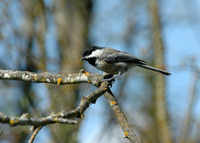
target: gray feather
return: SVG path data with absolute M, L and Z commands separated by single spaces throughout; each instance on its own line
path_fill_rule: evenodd
M 154 67 L 147 65 L 142 64 L 144 65 L 139 64 L 141 65 L 136 65 L 139 66 L 143 68 L 155 71 L 161 73 L 165 75 L 169 75 L 168 76 L 172 74 L 168 72 L 160 69 L 158 69 Z
M 134 64 L 146 64 L 146 62 L 131 55 L 125 52 L 119 51 L 114 49 L 108 48 L 107 48 L 102 55 L 106 55 L 107 56 L 102 56 L 102 59 L 106 62 L 112 64 L 110 63 L 115 63 L 122 62 Z

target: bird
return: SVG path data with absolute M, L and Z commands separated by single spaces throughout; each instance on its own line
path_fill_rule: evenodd
M 147 65 L 148 64 L 144 61 L 138 58 L 137 58 L 126 52 L 121 51 L 111 48 L 107 47 L 93 46 L 92 46 L 84 51 L 83 50 L 81 61 L 86 61 L 93 66 L 100 70 L 112 75 L 112 77 L 108 79 L 105 80 L 110 81 L 117 77 L 121 76 L 122 74 L 126 72 L 131 68 L 137 66 L 160 73 L 168 76 L 172 74 L 166 71 Z

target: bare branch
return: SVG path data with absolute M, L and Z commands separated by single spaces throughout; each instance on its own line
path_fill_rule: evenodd
M 24 117 L 15 117 L 4 115 L 2 112 L 0 115 L 0 122 L 5 123 L 7 123 L 13 126 L 18 125 L 26 125 L 43 126 L 48 124 L 59 123 L 63 123 L 76 124 L 77 122 L 78 121 L 70 120 L 65 119 L 68 118 L 83 117 L 83 112 L 88 108 L 91 103 L 95 103 L 95 102 L 107 89 L 109 85 L 109 83 L 108 82 L 104 82 L 96 91 L 85 97 L 83 97 L 78 107 L 75 109 L 65 113 L 61 112 L 57 114 L 43 118 L 36 119 L 32 118 Z M 25 71 L 2 70 L 1 70 L 0 71 L 0 79 L 11 80 L 18 80 L 32 82 L 42 83 L 63 84 L 73 84 L 77 83 L 88 82 L 96 85 L 97 87 L 101 82 L 104 76 L 97 74 L 89 73 L 83 70 L 81 70 L 81 72 L 77 74 L 60 74 L 40 73 L 36 73 Z
M 36 136 L 39 132 L 41 130 L 42 126 L 40 126 L 36 128 L 31 136 L 31 137 L 28 143 L 33 143 L 34 140 Z
M 31 118 L 23 116 L 19 117 L 13 116 L 9 116 L 5 115 L 2 113 L 0 113 L 0 123 L 4 123 L 8 124 L 12 126 L 23 125 L 29 125 L 38 126 L 42 126 L 50 124 L 58 123 L 65 124 L 75 124 L 73 125 L 77 124 L 77 121 L 75 120 L 69 120 L 67 119 L 50 116 L 49 116 L 42 118 L 34 119 L 36 118 Z
M 105 93 L 108 89 L 109 83 L 107 82 L 103 82 L 99 88 L 94 92 L 85 97 L 82 97 L 81 101 L 78 107 L 75 109 L 68 112 L 62 112 L 57 114 L 59 115 L 56 115 L 56 116 L 64 118 L 68 118 L 81 117 L 82 119 L 84 111 L 88 108 L 91 103 L 95 103 L 98 98 Z
M 77 108 L 70 111 L 66 112 L 63 111 L 44 118 L 35 119 L 26 117 L 10 117 L 1 113 L 0 116 L 0 122 L 10 124 L 11 126 L 20 125 L 32 125 L 37 127 L 41 127 L 46 125 L 49 124 L 59 123 L 72 124 L 77 124 L 77 121 L 73 120 L 67 120 L 70 118 L 81 118 L 85 117 L 83 115 L 84 111 L 88 108 L 90 104 L 95 103 L 98 98 L 102 95 L 104 94 L 105 97 L 111 108 L 114 112 L 115 113 L 120 124 L 124 132 L 126 138 L 127 138 L 133 143 L 141 143 L 141 142 L 134 132 L 132 130 L 125 116 L 125 115 L 118 104 L 117 101 L 110 90 L 109 85 L 110 83 L 106 81 L 102 83 L 103 77 L 102 75 L 91 73 L 89 73 L 83 70 L 81 70 L 81 72 L 77 74 L 60 74 L 40 73 L 38 74 L 36 73 L 24 71 L 2 70 L 0 70 L 0 79 L 11 80 L 18 80 L 32 82 L 42 83 L 63 84 L 73 84 L 87 82 L 92 84 L 98 87 L 98 89 L 94 92 L 82 98 L 78 107 Z M 38 128 L 32 136 L 29 142 L 33 141 L 38 132 L 39 132 L 40 128 Z
M 194 122 L 192 119 L 192 115 L 194 108 L 196 104 L 195 104 L 197 100 L 197 93 L 196 91 L 198 86 L 197 85 L 198 81 L 200 77 L 199 78 L 199 74 L 196 70 L 196 72 L 194 72 L 194 74 L 192 78 L 191 85 L 190 91 L 188 95 L 189 95 L 189 101 L 188 108 L 186 112 L 185 119 L 183 120 L 181 134 L 180 139 L 180 143 L 184 143 L 188 142 L 188 140 L 190 136 L 189 136 L 191 132 L 192 132 L 190 128 L 191 128 L 191 127 Z
M 88 82 L 97 85 L 99 85 L 103 78 L 103 76 L 99 74 L 93 73 L 89 73 L 83 70 L 79 71 L 81 72 L 77 74 L 53 74 L 45 72 L 43 73 L 37 73 L 26 71 L 7 70 L 0 70 L 0 79 L 7 80 L 15 80 L 32 82 L 39 83 L 43 83 L 60 84 L 71 84 L 82 83 L 86 83 Z
M 121 127 L 123 130 L 125 137 L 126 138 L 127 138 L 133 143 L 141 143 L 140 139 L 137 136 L 133 131 L 130 125 L 129 124 L 127 119 L 125 115 L 121 109 L 116 99 L 110 90 L 106 92 L 105 92 L 104 96 L 106 99 L 111 109 L 112 109 L 116 116 L 121 126 Z

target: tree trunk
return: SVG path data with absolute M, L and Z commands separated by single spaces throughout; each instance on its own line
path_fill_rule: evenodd
M 167 122 L 167 112 L 166 105 L 165 86 L 165 76 L 164 76 L 160 74 L 156 74 L 155 81 L 155 105 L 157 125 L 158 129 L 157 130 L 158 139 L 160 143 L 171 143 L 171 139 L 170 132 Z M 152 37 L 153 37 L 154 57 L 155 67 L 162 68 L 160 69 L 165 69 L 164 66 L 164 47 L 162 37 L 160 21 L 159 12 L 158 14 L 157 0 L 152 0 L 150 3 L 150 8 L 152 19 Z

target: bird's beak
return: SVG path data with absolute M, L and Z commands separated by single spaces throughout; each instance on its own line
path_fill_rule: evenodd
M 86 59 L 87 58 L 83 57 L 79 60 L 81 61 L 86 60 Z

